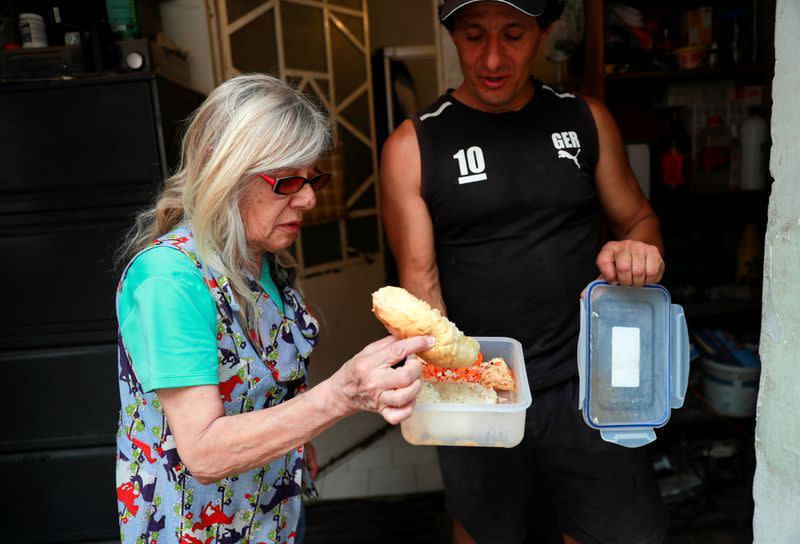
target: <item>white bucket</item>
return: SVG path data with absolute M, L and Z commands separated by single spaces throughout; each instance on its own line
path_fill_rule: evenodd
M 48 43 L 47 39 L 46 28 L 43 17 L 37 14 L 31 13 L 20 13 L 18 20 L 18 24 L 23 48 L 30 48 L 47 47 Z
M 751 417 L 755 414 L 760 368 L 742 367 L 718 363 L 709 359 L 702 359 L 702 365 L 704 372 L 704 394 L 716 411 L 723 415 L 734 417 Z

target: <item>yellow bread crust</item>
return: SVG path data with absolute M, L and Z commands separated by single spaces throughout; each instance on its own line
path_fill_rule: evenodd
M 389 286 L 380 289 L 372 294 L 372 311 L 392 335 L 402 338 L 423 335 L 433 336 L 436 340 L 436 346 L 418 355 L 432 365 L 446 368 L 465 368 L 470 366 L 476 361 L 480 348 L 479 343 L 475 339 L 465 335 L 451 322 L 436 309 L 399 287 Z

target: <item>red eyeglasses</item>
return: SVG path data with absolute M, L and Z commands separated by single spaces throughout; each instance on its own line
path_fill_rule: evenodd
M 257 173 L 258 176 L 272 187 L 273 192 L 282 195 L 290 195 L 296 193 L 301 190 L 307 182 L 315 192 L 320 190 L 326 186 L 330 180 L 331 174 L 321 172 L 311 178 L 307 178 L 300 176 L 291 176 L 274 179 L 262 173 Z

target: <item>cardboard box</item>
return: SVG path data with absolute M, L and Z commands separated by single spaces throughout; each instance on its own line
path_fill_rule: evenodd
M 153 71 L 166 79 L 189 88 L 191 87 L 191 79 L 188 61 L 188 52 L 181 49 L 162 33 L 158 33 L 155 40 L 150 41 L 150 49 Z

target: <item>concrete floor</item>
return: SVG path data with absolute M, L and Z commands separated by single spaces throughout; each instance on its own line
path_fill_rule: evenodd
M 450 544 L 449 518 L 443 511 L 443 501 L 440 494 L 432 494 L 382 499 L 332 501 L 311 505 L 308 510 L 308 527 L 304 544 L 387 544 L 402 543 L 425 544 Z M 749 518 L 722 521 L 699 517 L 691 524 L 681 521 L 682 527 L 672 529 L 664 544 L 752 544 L 752 532 Z M 745 502 L 748 498 L 743 495 L 740 500 Z
M 740 531 L 731 530 L 731 529 L 718 528 L 693 531 L 689 533 L 680 535 L 671 535 L 665 544 L 752 544 L 752 535 L 747 532 L 744 534 Z

